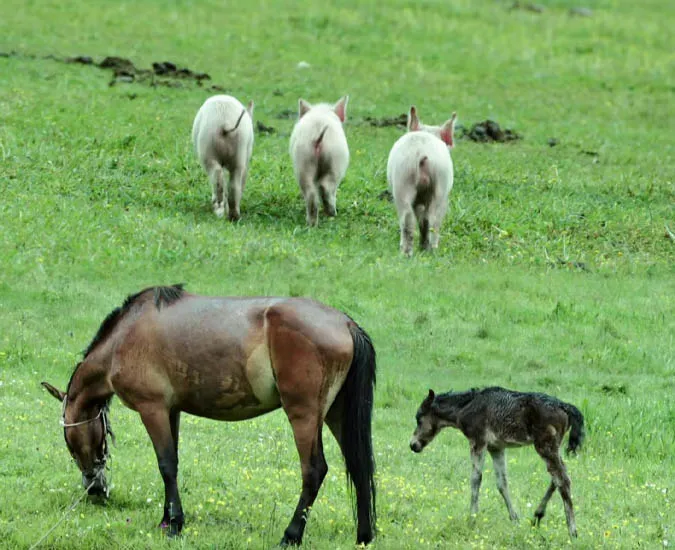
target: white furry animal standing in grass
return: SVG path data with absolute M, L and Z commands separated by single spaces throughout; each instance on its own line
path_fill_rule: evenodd
M 226 211 L 231 222 L 240 219 L 240 201 L 244 189 L 254 141 L 252 118 L 254 105 L 251 100 L 246 108 L 235 98 L 228 95 L 216 95 L 207 99 L 198 112 L 193 124 L 192 135 L 193 144 L 197 155 L 211 182 L 213 210 L 218 217 L 223 217 Z M 223 170 L 227 170 L 230 178 L 227 187 L 227 204 L 224 199 L 224 181 Z
M 392 148 L 388 159 L 387 170 L 387 177 L 398 213 L 400 228 L 400 248 L 405 255 L 411 256 L 413 252 L 413 241 L 415 218 L 420 228 L 420 247 L 425 250 L 438 248 L 439 231 L 448 208 L 448 197 L 453 185 L 453 165 L 449 151 L 454 145 L 453 136 L 456 113 L 441 126 L 431 126 L 422 124 L 418 118 L 415 106 L 411 106 L 408 118 L 408 133 L 398 139 Z
M 319 198 L 323 206 L 324 213 L 329 216 L 336 216 L 336 195 L 337 189 L 345 174 L 349 163 L 349 151 L 345 134 L 342 125 L 345 121 L 348 96 L 344 96 L 335 105 L 323 104 L 312 105 L 302 99 L 299 100 L 299 119 L 294 128 L 290 140 L 290 153 L 293 163 L 295 175 L 305 199 L 307 224 L 311 226 L 317 225 Z

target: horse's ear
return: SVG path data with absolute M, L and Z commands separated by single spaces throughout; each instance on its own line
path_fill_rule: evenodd
M 66 396 L 66 394 L 60 390 L 48 383 L 43 381 L 41 384 L 52 396 L 60 401 L 63 401 Z
M 254 105 L 254 101 L 252 100 L 250 100 L 246 108 L 247 111 L 252 120 L 253 119 Z

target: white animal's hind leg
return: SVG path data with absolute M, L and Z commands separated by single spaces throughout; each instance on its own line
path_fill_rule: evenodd
M 231 172 L 228 187 L 228 217 L 230 221 L 238 221 L 240 218 L 240 203 L 246 176 L 245 170 L 238 168 Z
M 510 497 L 506 472 L 506 467 L 505 454 L 504 450 L 489 450 L 493 461 L 498 489 L 504 500 L 511 520 L 514 521 L 518 521 L 518 516 L 513 507 Z
M 325 215 L 333 217 L 336 216 L 336 199 L 337 183 L 333 175 L 329 173 L 323 176 L 318 183 L 318 188 Z
M 409 257 L 411 257 L 413 253 L 413 243 L 415 220 L 415 216 L 411 207 L 407 206 L 402 208 L 399 212 L 400 236 L 400 249 L 403 254 Z
M 209 177 L 212 187 L 212 202 L 214 213 L 219 217 L 223 217 L 225 212 L 224 201 L 224 191 L 223 170 L 221 166 L 217 164 L 212 164 L 208 170 Z
M 312 177 L 306 175 L 300 176 L 300 185 L 306 205 L 306 220 L 308 226 L 314 226 L 318 225 L 318 194 Z
M 416 206 L 415 213 L 418 223 L 420 234 L 420 248 L 423 250 L 430 250 L 429 232 L 430 226 L 428 208 L 421 204 Z
M 447 197 L 435 197 L 429 208 L 429 225 L 430 229 L 429 242 L 430 248 L 434 250 L 438 248 L 440 232 L 441 227 L 447 212 L 448 205 L 448 201 Z

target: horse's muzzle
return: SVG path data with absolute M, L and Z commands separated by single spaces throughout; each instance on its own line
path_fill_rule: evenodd
M 109 494 L 109 490 L 105 476 L 105 475 L 102 471 L 92 475 L 83 474 L 82 478 L 83 486 L 87 490 L 87 494 L 90 496 L 104 498 L 108 498 Z

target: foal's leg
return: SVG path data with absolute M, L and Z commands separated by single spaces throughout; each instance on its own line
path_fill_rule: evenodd
M 571 495 L 571 482 L 562 459 L 560 458 L 558 445 L 554 445 L 535 442 L 535 447 L 537 451 L 546 463 L 547 469 L 551 476 L 554 484 L 560 492 L 563 501 L 568 529 L 569 533 L 571 537 L 577 537 L 577 533 Z M 545 499 L 549 492 L 552 493 L 550 486 L 544 498 Z
M 505 451 L 502 449 L 495 450 L 489 449 L 493 461 L 498 489 L 504 500 L 511 520 L 514 521 L 518 521 L 518 516 L 513 507 L 510 497 L 508 486 L 506 471 Z
M 482 479 L 482 473 L 485 455 L 485 447 L 472 442 L 471 447 L 471 451 L 472 471 L 470 481 L 471 479 L 471 488 L 472 492 L 471 501 L 470 514 L 478 514 L 478 500 L 480 487 Z
M 551 497 L 556 489 L 556 485 L 552 480 L 545 494 L 536 510 L 534 514 L 533 525 L 538 526 L 545 515 L 547 505 Z
M 139 408 L 139 413 L 153 444 L 157 458 L 159 468 L 165 487 L 165 494 L 164 513 L 161 526 L 168 525 L 170 536 L 179 534 L 182 529 L 184 518 L 182 507 L 178 491 L 177 482 L 178 461 L 177 452 L 177 443 L 172 434 L 175 425 L 175 433 L 178 434 L 177 414 L 174 423 L 171 419 L 172 414 L 161 405 Z

